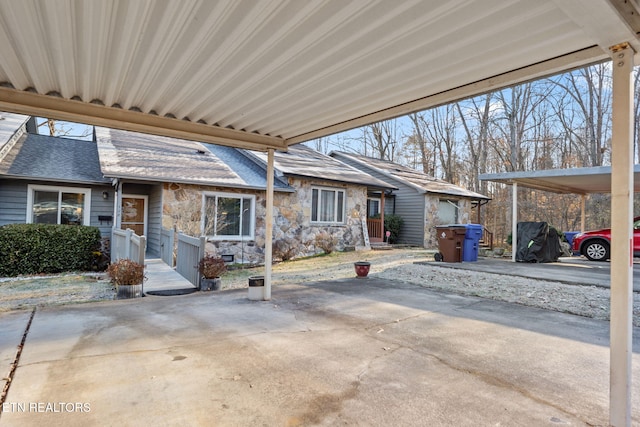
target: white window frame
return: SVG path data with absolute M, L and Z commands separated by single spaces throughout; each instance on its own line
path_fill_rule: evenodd
M 58 192 L 58 205 L 57 224 L 60 224 L 61 216 L 60 206 L 61 202 L 62 193 L 73 193 L 84 194 L 83 219 L 83 224 L 81 225 L 89 226 L 91 222 L 90 220 L 91 192 L 90 188 L 75 187 L 53 186 L 28 184 L 27 201 L 27 208 L 26 223 L 33 223 L 33 212 L 34 192 L 37 191 Z
M 342 188 L 329 187 L 315 186 L 311 186 L 311 198 L 312 196 L 311 205 L 311 213 L 310 222 L 313 224 L 336 224 L 343 225 L 345 224 L 346 208 L 347 200 L 346 189 Z M 334 200 L 334 204 L 333 221 L 327 221 L 313 220 L 314 213 L 313 210 L 313 193 L 314 189 L 318 191 L 318 205 L 317 207 L 320 211 L 322 204 L 322 190 L 335 192 Z M 342 221 L 335 220 L 338 216 L 338 193 L 343 193 L 343 203 L 341 215 L 342 215 Z M 320 218 L 320 212 L 316 212 L 316 218 Z
M 215 192 L 203 192 L 202 197 L 201 224 L 201 228 L 203 235 L 205 234 L 206 208 L 206 198 L 216 197 L 216 210 L 217 208 L 217 197 L 240 199 L 242 204 L 242 199 L 251 199 L 249 211 L 246 214 L 250 215 L 250 230 L 248 235 L 242 235 L 243 231 L 242 227 L 243 225 L 241 220 L 240 223 L 240 235 L 207 235 L 207 238 L 211 240 L 230 241 L 240 241 L 255 240 L 255 218 L 256 196 L 250 194 Z M 246 209 L 245 205 L 241 205 L 242 210 Z M 217 224 L 213 226 L 217 230 Z

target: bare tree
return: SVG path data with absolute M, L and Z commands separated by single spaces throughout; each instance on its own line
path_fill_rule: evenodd
M 583 161 L 582 166 L 601 166 L 605 158 L 604 154 L 607 150 L 607 142 L 610 138 L 611 102 L 610 92 L 611 78 L 610 63 L 582 68 L 550 80 L 555 85 L 562 90 L 555 92 L 556 98 L 554 109 L 565 130 L 579 146 Z
M 414 150 L 420 153 L 420 162 L 422 171 L 431 176 L 436 176 L 436 159 L 437 151 L 434 143 L 427 140 L 426 135 L 428 125 L 424 113 L 413 113 L 408 116 L 412 123 L 412 132 L 405 143 L 405 147 L 415 147 Z
M 496 92 L 495 96 L 499 103 L 502 117 L 497 117 L 494 123 L 501 136 L 495 141 L 508 141 L 508 157 L 503 157 L 509 171 L 526 170 L 525 160 L 527 156 L 524 148 L 527 132 L 532 128 L 531 117 L 534 111 L 547 97 L 550 90 L 535 82 L 530 82 Z M 498 152 L 504 151 L 502 147 L 496 147 Z
M 363 128 L 364 154 L 373 157 L 385 160 L 394 161 L 401 143 L 398 138 L 398 127 L 395 119 L 392 119 L 367 125 Z
M 453 104 L 449 104 L 428 110 L 425 117 L 428 125 L 424 127 L 429 140 L 433 141 L 442 169 L 442 174 L 441 178 L 449 182 L 454 183 L 458 182 L 458 178 L 456 144 L 456 114 Z
M 487 165 L 490 123 L 491 95 L 487 94 L 464 102 L 458 102 L 455 104 L 461 124 L 466 136 L 466 147 L 469 160 L 465 175 L 469 178 L 471 189 L 481 193 L 486 192 L 487 186 L 486 182 L 480 183 L 478 175 L 487 172 Z
M 54 136 L 70 138 L 84 139 L 88 137 L 92 134 L 92 126 L 80 125 L 68 122 L 47 118 L 38 118 L 36 121 L 36 125 L 38 129 L 46 127 L 46 130 L 50 136 Z

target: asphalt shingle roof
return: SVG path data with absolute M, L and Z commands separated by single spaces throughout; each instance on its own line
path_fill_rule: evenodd
M 280 152 L 276 151 L 274 155 L 274 167 L 284 175 L 290 175 L 329 180 L 331 181 L 353 183 L 381 189 L 397 189 L 393 185 L 378 179 L 364 172 L 352 167 L 329 156 L 323 154 L 303 145 L 299 145 L 290 146 L 287 152 Z M 266 164 L 267 156 L 265 152 L 257 152 L 251 151 L 250 153 Z
M 0 163 L 0 175 L 22 178 L 66 182 L 89 183 L 110 183 L 109 179 L 104 178 L 99 166 L 98 153 L 95 142 L 32 134 L 23 134 Z
M 377 159 L 366 156 L 342 152 L 332 152 L 338 158 L 344 157 L 349 158 L 362 165 L 380 172 L 389 177 L 404 183 L 426 193 L 434 193 L 478 199 L 489 200 L 487 196 L 471 191 L 448 182 L 431 177 L 423 173 L 407 167 L 389 161 Z
M 251 161 L 235 149 L 192 141 L 119 130 L 96 127 L 96 134 L 100 156 L 100 163 L 105 176 L 161 182 L 176 182 L 236 188 L 266 189 L 266 175 L 262 167 Z M 276 191 L 291 191 L 287 184 L 277 179 L 273 184 Z

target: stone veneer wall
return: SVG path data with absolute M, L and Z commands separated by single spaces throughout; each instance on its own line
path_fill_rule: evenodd
M 438 243 L 435 226 L 440 225 L 440 222 L 438 216 L 440 197 L 428 196 L 425 196 L 425 210 L 426 214 L 424 232 L 424 247 L 430 249 L 438 249 Z M 467 199 L 458 199 L 458 223 L 463 224 L 471 223 L 471 200 Z
M 366 186 L 340 184 L 317 180 L 313 181 L 297 178 L 289 178 L 289 184 L 297 191 L 293 193 L 274 192 L 274 259 L 278 259 L 279 248 L 292 248 L 295 257 L 312 255 L 323 251 L 315 246 L 315 238 L 320 232 L 327 231 L 337 239 L 336 250 L 343 250 L 347 247 L 363 248 L 364 243 L 361 220 L 366 214 Z M 237 190 L 217 187 L 172 183 L 165 183 L 163 190 L 163 228 L 172 229 L 193 236 L 199 236 L 201 232 L 202 208 L 202 191 L 256 195 L 255 238 L 242 241 L 234 240 L 208 240 L 206 249 L 207 253 L 215 253 L 219 255 L 234 255 L 235 261 L 255 264 L 264 262 L 266 202 L 264 191 Z M 345 224 L 311 224 L 311 191 L 313 186 L 346 189 Z

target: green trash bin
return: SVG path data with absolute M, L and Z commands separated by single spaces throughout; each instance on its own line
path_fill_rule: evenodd
M 439 253 L 435 255 L 436 261 L 453 262 L 462 262 L 464 242 L 466 233 L 466 226 L 462 224 L 450 224 L 450 225 L 435 226 L 438 240 Z

